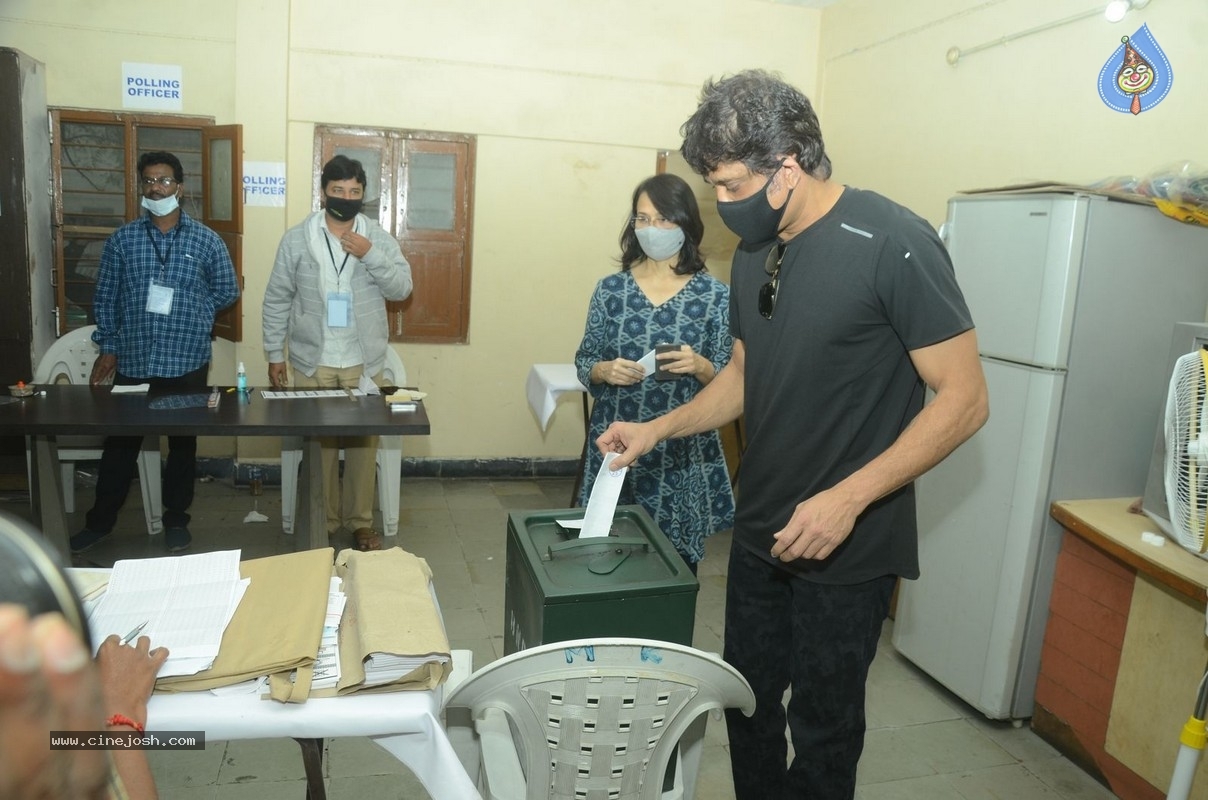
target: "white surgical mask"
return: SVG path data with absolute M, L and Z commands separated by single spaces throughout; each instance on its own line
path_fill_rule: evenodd
M 142 207 L 148 210 L 152 215 L 161 217 L 166 216 L 172 213 L 180 206 L 176 194 L 173 194 L 157 200 L 143 196 L 141 203 Z
M 670 258 L 680 252 L 683 246 L 685 239 L 684 231 L 679 227 L 664 229 L 653 226 L 642 228 L 635 228 L 634 232 L 641 248 L 648 258 L 655 261 L 662 261 Z

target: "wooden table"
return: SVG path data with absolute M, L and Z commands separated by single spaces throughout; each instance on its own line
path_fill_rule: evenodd
M 30 459 L 35 520 L 49 541 L 66 556 L 70 550 L 55 437 L 68 435 L 251 436 L 303 436 L 304 457 L 299 489 L 302 498 L 295 541 L 299 550 L 327 546 L 323 491 L 308 488 L 323 486 L 319 438 L 328 436 L 429 435 L 430 424 L 422 402 L 412 411 L 392 411 L 380 396 L 278 399 L 266 399 L 258 388 L 243 395 L 220 388 L 218 408 L 207 407 L 208 392 L 153 392 L 145 394 L 113 394 L 108 386 L 51 385 L 38 395 L 22 399 L 0 398 L 0 414 L 0 435 L 26 435 Z

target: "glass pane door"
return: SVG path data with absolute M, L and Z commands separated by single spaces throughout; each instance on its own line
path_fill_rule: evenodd
M 60 130 L 63 225 L 77 226 L 93 231 L 111 232 L 125 222 L 127 190 L 127 172 L 125 168 L 124 126 L 120 125 L 84 123 L 63 123 Z
M 417 152 L 412 148 L 408 154 L 408 200 L 406 210 L 405 225 L 408 230 L 422 229 L 451 231 L 455 229 L 457 187 L 456 157 L 450 153 Z

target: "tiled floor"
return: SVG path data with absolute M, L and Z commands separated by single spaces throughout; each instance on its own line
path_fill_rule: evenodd
M 1100 800 L 1115 797 L 1027 729 L 989 722 L 920 672 L 892 649 L 888 625 L 870 675 L 866 747 L 859 771 L 859 800 L 1075 800 Z M 506 512 L 511 509 L 565 508 L 571 487 L 570 479 L 500 480 L 404 479 L 399 545 L 428 559 L 453 647 L 473 650 L 477 666 L 502 655 Z M 162 797 L 172 800 L 235 800 L 243 798 L 301 800 L 306 794 L 298 748 L 290 739 L 246 742 L 210 742 L 204 752 L 153 753 L 152 762 Z M 194 551 L 239 547 L 248 558 L 292 550 L 292 539 L 280 533 L 280 493 L 270 486 L 258 499 L 227 481 L 202 481 L 193 509 Z M 428 794 L 406 770 L 367 739 L 328 740 L 325 764 L 330 799 L 427 798 Z M 712 538 L 701 571 L 694 646 L 720 653 L 728 534 Z M 162 541 L 146 537 L 136 486 L 124 510 L 118 532 L 75 561 L 78 566 L 109 565 L 118 558 L 163 554 Z M 704 800 L 732 798 L 724 723 L 710 721 L 698 797 Z M 79 488 L 73 530 L 80 527 L 91 497 L 85 476 Z M 254 504 L 269 517 L 268 523 L 244 523 Z M 13 494 L 6 505 L 20 512 L 25 499 Z M 351 546 L 347 535 L 335 547 Z

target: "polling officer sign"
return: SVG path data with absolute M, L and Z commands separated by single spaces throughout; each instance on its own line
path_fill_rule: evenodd
M 286 183 L 284 162 L 243 161 L 243 193 L 245 206 L 285 207 L 285 197 Z
M 178 65 L 167 65 L 123 62 L 122 88 L 123 108 L 130 108 L 164 110 L 183 110 L 182 68 Z

